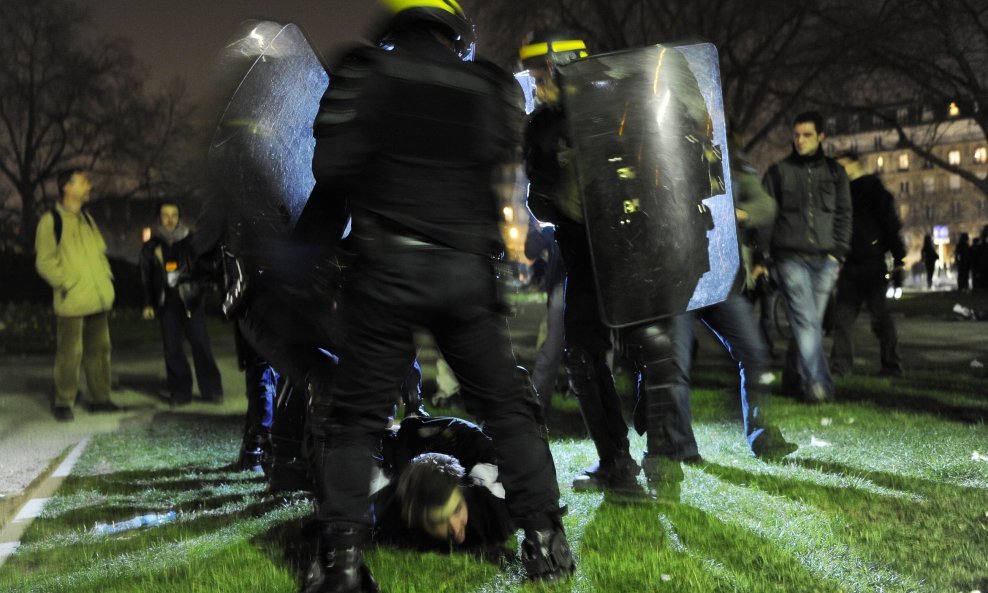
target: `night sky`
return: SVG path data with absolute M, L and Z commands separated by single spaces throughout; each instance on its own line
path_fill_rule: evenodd
M 188 89 L 193 96 L 200 92 L 211 61 L 222 46 L 233 35 L 241 21 L 253 18 L 265 18 L 282 22 L 291 21 L 301 26 L 324 57 L 335 46 L 361 39 L 378 9 L 378 4 L 372 0 L 79 0 L 80 4 L 89 11 L 96 35 L 123 36 L 132 39 L 134 55 L 149 68 L 152 82 L 158 85 L 178 75 L 186 81 Z

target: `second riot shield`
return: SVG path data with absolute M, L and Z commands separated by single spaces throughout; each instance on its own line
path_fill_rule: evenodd
M 670 46 L 661 45 L 600 55 L 567 64 L 559 69 L 564 102 L 583 201 L 585 219 L 604 323 L 619 328 L 668 316 L 724 301 L 734 286 L 740 264 L 739 250 L 728 162 L 726 132 L 716 48 L 709 44 Z
M 232 198 L 244 221 L 251 226 L 256 236 L 267 237 L 282 235 L 294 226 L 315 184 L 311 164 L 315 143 L 312 133 L 312 124 L 329 81 L 328 74 L 303 33 L 296 25 L 263 21 L 250 24 L 242 37 L 227 46 L 222 57 L 225 74 L 242 77 L 224 110 L 209 149 L 210 167 L 217 182 Z

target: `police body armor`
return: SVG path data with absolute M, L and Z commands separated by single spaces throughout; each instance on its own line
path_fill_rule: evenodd
M 417 56 L 406 56 L 400 47 L 387 56 L 389 50 L 367 47 L 352 51 L 347 60 L 350 68 L 373 72 L 378 78 L 375 84 L 387 85 L 388 92 L 378 94 L 388 98 L 370 107 L 377 115 L 372 134 L 380 140 L 374 145 L 372 161 L 353 192 L 354 232 L 358 235 L 367 229 L 365 217 L 368 212 L 374 215 L 376 225 L 465 251 L 489 256 L 504 249 L 497 226 L 500 208 L 492 187 L 491 168 L 512 158 L 522 122 L 521 99 L 511 78 L 495 67 L 477 63 L 436 62 Z M 443 121 L 442 134 L 436 133 L 435 121 Z M 490 117 L 494 113 L 503 113 L 505 117 Z
M 613 327 L 633 325 L 721 302 L 735 287 L 740 260 L 729 172 L 725 124 L 716 50 L 709 44 L 686 46 L 657 46 L 598 55 L 559 67 L 564 109 L 582 196 L 583 211 L 604 322 Z

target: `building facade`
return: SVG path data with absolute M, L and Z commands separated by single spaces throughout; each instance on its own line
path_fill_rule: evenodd
M 826 128 L 831 131 L 826 151 L 832 155 L 845 150 L 855 150 L 860 156 L 864 170 L 878 175 L 891 193 L 895 196 L 907 249 L 907 268 L 919 261 L 924 236 L 928 234 L 936 238 L 940 252 L 939 266 L 952 265 L 954 249 L 961 233 L 968 233 L 971 240 L 979 236 L 988 221 L 988 197 L 972 183 L 934 164 L 901 144 L 897 131 L 882 118 L 852 114 L 828 119 Z M 929 108 L 899 107 L 894 116 L 911 140 L 920 146 L 929 147 L 936 157 L 973 173 L 983 179 L 988 175 L 988 144 L 982 131 L 973 119 L 964 116 L 954 103 L 939 112 Z

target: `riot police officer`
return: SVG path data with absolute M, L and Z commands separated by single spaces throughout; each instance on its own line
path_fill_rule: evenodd
M 353 219 L 352 246 L 357 258 L 345 284 L 342 311 L 346 335 L 337 376 L 329 389 L 315 395 L 309 419 L 320 531 L 318 557 L 309 578 L 307 592 L 358 591 L 371 587 L 370 575 L 361 557 L 373 527 L 368 493 L 375 456 L 388 421 L 393 388 L 414 355 L 413 329 L 420 326 L 432 332 L 438 347 L 461 383 L 469 411 L 482 421 L 495 446 L 509 513 L 525 533 L 521 557 L 530 579 L 552 580 L 569 576 L 574 566 L 562 525 L 555 471 L 536 397 L 525 377 L 516 372 L 504 318 L 500 313 L 491 255 L 503 248 L 498 227 L 501 208 L 491 183 L 496 169 L 513 158 L 520 135 L 521 119 L 516 86 L 508 74 L 489 64 L 463 60 L 472 54 L 473 27 L 456 1 L 387 0 L 390 16 L 378 47 L 363 47 L 350 51 L 339 66 L 313 125 L 316 144 L 312 167 L 317 183 L 309 202 L 345 200 Z
M 565 363 L 572 392 L 576 395 L 589 433 L 597 449 L 599 461 L 584 471 L 573 483 L 575 489 L 603 489 L 624 494 L 640 493 L 636 477 L 640 469 L 629 453 L 628 429 L 606 356 L 611 346 L 611 329 L 602 320 L 576 167 L 576 157 L 567 127 L 567 112 L 561 101 L 556 75 L 559 67 L 588 55 L 584 42 L 564 31 L 537 32 L 531 42 L 519 50 L 521 61 L 535 79 L 540 105 L 531 117 L 525 136 L 526 169 L 530 182 L 528 206 L 538 219 L 556 224 L 556 238 L 566 266 L 565 307 Z M 683 474 L 679 461 L 699 457 L 694 445 L 692 451 L 677 444 L 692 441 L 689 398 L 677 397 L 672 388 L 672 377 L 682 370 L 676 368 L 670 336 L 670 320 L 664 319 L 622 329 L 621 336 L 628 358 L 635 363 L 639 377 L 634 423 L 639 433 L 646 434 L 647 449 L 642 463 L 653 494 L 676 497 Z

